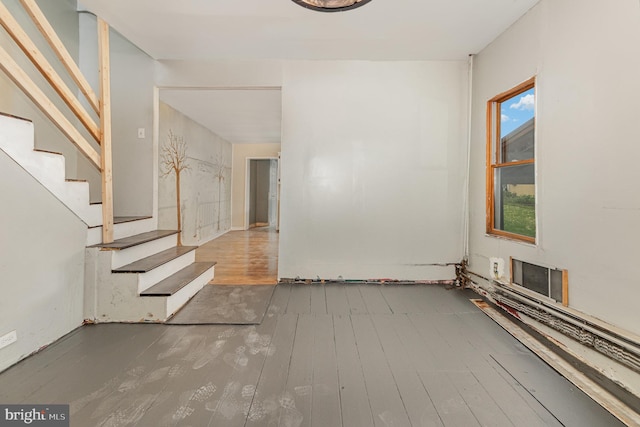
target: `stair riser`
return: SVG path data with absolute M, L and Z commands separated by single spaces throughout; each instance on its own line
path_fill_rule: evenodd
M 128 248 L 120 250 L 112 250 L 111 269 L 116 269 L 146 257 L 170 248 L 176 246 L 177 242 L 177 235 L 171 235 L 160 239 L 155 240 Z
M 116 240 L 143 233 L 157 229 L 157 221 L 152 218 L 138 220 L 126 222 L 114 225 L 114 239 Z M 99 227 L 101 231 L 102 227 Z
M 138 294 L 142 292 L 183 268 L 195 262 L 195 251 L 191 251 L 146 273 L 138 273 Z M 121 274 L 129 274 L 127 273 L 118 273 Z
M 95 320 L 99 323 L 114 322 L 131 322 L 154 321 L 163 321 L 166 317 L 166 302 L 159 298 L 155 300 L 152 298 L 140 298 L 137 292 L 137 281 L 134 274 L 111 274 L 109 278 L 109 282 L 104 282 L 99 291 L 97 301 L 97 315 Z
M 114 224 L 113 231 L 114 229 L 114 240 L 120 239 L 139 234 L 156 229 L 157 225 L 153 218 L 127 222 L 118 224 Z M 87 242 L 87 246 L 93 246 L 102 243 L 102 226 L 90 228 L 88 231 Z
M 169 297 L 160 297 L 166 299 L 166 305 L 165 320 L 176 312 L 186 303 L 214 277 L 214 268 L 213 266 L 179 291 Z M 147 298 L 154 298 L 152 297 L 144 297 Z

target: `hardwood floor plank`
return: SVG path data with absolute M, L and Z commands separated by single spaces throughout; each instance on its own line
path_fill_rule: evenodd
M 352 284 L 345 285 L 346 289 L 346 294 L 351 314 L 367 314 L 367 308 L 365 303 L 360 292 L 360 285 Z
M 564 425 L 579 426 L 585 425 L 596 426 L 622 426 L 623 424 L 615 417 L 598 405 L 593 405 L 594 401 L 563 377 L 554 371 L 534 354 L 520 354 L 516 355 L 496 355 L 496 361 L 527 390 L 550 412 Z
M 311 285 L 311 313 L 316 314 L 327 314 L 327 304 L 324 285 Z
M 167 333 L 161 328 L 157 328 L 158 325 L 136 325 L 132 328 L 127 328 L 127 325 L 120 325 L 116 328 L 111 328 L 106 325 L 94 325 L 94 339 L 85 340 L 74 352 L 72 357 L 68 355 L 53 362 L 37 377 L 33 377 L 31 385 L 28 380 L 20 380 L 19 390 L 31 388 L 31 392 L 25 393 L 21 398 L 24 403 L 34 402 L 53 403 L 50 399 L 54 396 L 64 402 L 71 402 L 94 391 L 95 382 L 105 383 L 121 374 L 125 368 L 130 366 L 137 357 L 142 354 L 155 342 L 161 339 Z
M 311 286 L 307 285 L 292 285 L 291 287 L 289 303 L 287 307 L 287 313 L 296 314 L 311 314 Z
M 314 317 L 308 314 L 299 316 L 297 324 L 286 387 L 286 394 L 284 398 L 290 400 L 288 412 L 281 414 L 280 424 L 285 425 L 294 425 L 303 427 L 307 427 L 311 426 L 311 421 L 313 370 L 314 355 L 313 351 L 314 343 Z
M 409 349 L 405 347 L 394 329 L 389 315 L 374 315 L 373 321 L 385 354 L 394 377 L 408 416 L 413 426 L 443 426 L 442 422 L 439 417 L 429 395 L 423 385 L 409 356 Z
M 272 317 L 278 315 L 284 314 L 286 312 L 290 298 L 291 288 L 292 285 L 282 283 L 275 286 L 274 293 L 273 293 L 269 307 L 268 306 L 266 317 Z
M 255 387 L 255 395 L 250 405 L 249 414 L 245 425 L 258 427 L 269 426 L 279 426 L 281 417 L 288 418 L 295 414 L 291 407 L 291 400 L 286 391 L 286 387 L 294 342 L 292 338 L 295 334 L 298 319 L 298 315 L 292 314 L 284 314 L 277 317 L 277 321 L 270 348 L 270 354 L 266 359 L 259 378 Z
M 338 366 L 335 343 L 333 317 L 329 315 L 316 315 L 313 320 L 313 326 L 315 334 L 313 348 L 313 376 L 312 399 L 312 427 L 342 426 L 342 418 L 340 400 L 340 394 L 338 374 Z
M 485 390 L 492 396 L 498 405 L 514 426 L 529 426 L 533 427 L 554 426 L 559 426 L 560 424 L 557 420 L 553 419 L 546 422 L 541 418 L 537 414 L 512 386 L 491 366 L 491 370 L 480 368 L 476 368 L 472 369 L 472 373 Z
M 327 310 L 327 314 L 339 314 L 346 315 L 350 314 L 350 309 L 349 304 L 346 293 L 346 289 L 344 285 L 331 284 L 327 284 L 325 287 L 325 291 Z
M 196 261 L 217 262 L 214 279 L 209 283 L 216 284 L 276 284 L 278 279 L 277 267 L 278 261 L 278 248 L 279 234 L 274 228 L 266 227 L 259 227 L 244 231 L 231 231 L 199 247 L 196 253 Z
M 409 309 L 406 303 L 405 298 L 405 294 L 402 289 L 408 287 L 401 285 L 389 285 L 381 288 L 381 293 L 388 305 L 392 313 L 397 314 L 404 314 L 409 312 Z
M 430 351 L 433 356 L 435 364 L 439 371 L 455 371 L 460 369 L 461 367 L 466 368 L 462 360 L 462 355 L 455 352 L 447 342 L 442 339 L 437 330 L 433 325 L 434 319 L 440 316 L 448 316 L 436 313 L 429 314 L 409 314 L 408 317 L 411 321 L 421 337 L 421 341 L 427 343 L 436 345 L 430 346 Z
M 388 425 L 399 426 L 411 426 L 410 422 L 396 383 L 390 369 L 383 349 L 379 341 L 370 316 L 360 316 L 356 315 L 351 317 L 355 339 L 362 368 L 373 417 L 374 425 L 383 427 Z
M 126 347 L 121 347 L 119 355 L 104 364 L 108 366 L 115 366 L 119 368 L 108 373 L 95 367 L 101 364 L 90 364 L 94 376 L 106 375 L 102 378 L 92 378 L 92 386 L 87 390 L 80 389 L 81 393 L 73 399 L 69 400 L 71 417 L 77 425 L 99 425 L 125 421 L 131 423 L 139 421 L 149 408 L 164 401 L 169 395 L 163 392 L 170 379 L 179 377 L 187 371 L 182 357 L 188 353 L 193 344 L 202 340 L 202 335 L 191 335 L 195 328 L 164 328 L 164 333 L 141 353 L 136 355 L 128 352 Z M 147 393 L 138 393 L 143 387 Z M 76 371 L 76 375 L 82 375 L 81 371 Z M 149 392 L 148 385 L 153 389 Z
M 442 423 L 446 426 L 473 426 L 479 424 L 466 404 L 446 375 L 447 370 L 456 370 L 455 366 L 442 364 L 443 353 L 437 349 L 442 345 L 438 338 L 437 334 L 425 339 L 420 330 L 426 326 L 415 321 L 412 317 L 419 316 L 423 319 L 428 316 L 415 314 L 407 314 L 409 315 L 393 316 L 391 323 L 396 333 L 406 349 L 413 366 L 421 380 Z
M 41 385 L 55 378 L 55 373 L 51 367 L 63 360 L 78 360 L 81 356 L 81 352 L 76 349 L 88 341 L 99 343 L 97 335 L 89 332 L 90 328 L 82 327 L 75 330 L 46 348 L 48 357 L 28 357 L 0 373 L 0 401 L 10 404 L 21 402 L 33 389 L 32 378 L 37 378 L 37 384 Z
M 233 345 L 229 349 L 233 353 L 226 353 L 223 359 L 227 365 L 220 364 L 215 370 L 215 375 L 210 375 L 209 383 L 218 386 L 215 394 L 205 400 L 205 411 L 195 411 L 194 416 L 184 420 L 184 425 L 199 426 L 211 426 L 240 427 L 244 426 L 248 417 L 252 418 L 262 416 L 257 406 L 251 412 L 251 406 L 256 396 L 256 386 L 262 373 L 267 358 L 271 355 L 274 348 L 273 343 L 277 321 L 276 316 L 264 320 L 262 324 L 250 327 L 242 331 L 243 341 Z M 197 389 L 189 400 L 202 400 L 205 396 L 201 389 Z M 233 364 L 233 370 L 229 371 L 230 364 Z
M 449 378 L 446 372 L 438 371 L 419 371 L 418 373 L 432 400 L 437 410 L 439 415 L 445 426 L 463 426 L 468 427 L 481 425 L 475 417 L 470 409 Z
M 366 388 L 363 370 L 359 357 L 350 317 L 346 315 L 334 315 L 334 331 L 338 369 L 343 427 L 373 427 L 373 419 Z
M 419 303 L 423 297 L 420 290 L 421 286 L 407 285 L 397 285 L 393 286 L 389 285 L 383 292 L 393 292 L 393 297 L 389 298 L 395 299 L 394 304 L 398 313 L 425 313 L 425 308 Z
M 478 382 L 474 375 L 468 371 L 459 371 L 457 372 L 448 372 L 447 376 L 480 424 L 484 426 L 501 427 L 510 427 L 514 425 L 507 417 L 484 388 Z
M 388 304 L 384 298 L 382 294 L 382 290 L 383 286 L 375 285 L 363 285 L 359 287 L 361 295 L 364 301 L 367 308 L 367 312 L 370 314 L 392 314 L 391 310 Z

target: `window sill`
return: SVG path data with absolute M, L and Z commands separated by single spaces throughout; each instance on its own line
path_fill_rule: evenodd
M 521 244 L 528 247 L 537 247 L 539 243 L 535 242 L 530 242 L 516 238 L 508 236 L 496 234 L 489 233 L 485 233 L 485 237 L 489 237 L 507 241 L 515 243 Z

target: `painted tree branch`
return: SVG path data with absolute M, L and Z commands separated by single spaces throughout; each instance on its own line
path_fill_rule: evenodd
M 225 179 L 225 173 L 228 168 L 224 161 L 224 156 L 221 147 L 215 159 L 214 168 L 214 172 L 213 176 L 218 180 L 218 197 L 217 228 L 216 226 L 218 232 L 220 229 L 221 206 L 222 200 L 222 183 Z

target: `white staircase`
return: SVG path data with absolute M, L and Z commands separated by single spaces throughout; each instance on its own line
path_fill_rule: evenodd
M 168 319 L 205 285 L 212 279 L 215 263 L 195 262 L 195 246 L 177 246 L 177 232 L 170 230 L 156 230 L 117 240 L 110 244 L 101 244 L 86 248 L 85 263 L 85 318 L 93 322 L 162 322 Z
M 65 160 L 62 154 L 34 149 L 34 127 L 32 122 L 27 120 L 0 114 L 0 149 L 3 151 L 44 186 L 86 224 L 90 227 L 100 226 L 102 222 L 102 209 L 100 204 L 90 204 L 89 186 L 87 182 L 69 180 L 65 180 Z
M 83 181 L 65 179 L 65 158 L 60 154 L 34 149 L 34 124 L 28 120 L 0 114 L 0 148 L 55 196 L 88 227 L 87 244 L 85 251 L 85 292 L 84 305 L 85 319 L 90 322 L 163 322 L 177 311 L 207 283 L 213 278 L 215 263 L 195 263 L 195 247 L 177 246 L 177 231 L 165 230 L 154 230 L 156 223 L 153 218 L 114 218 L 114 243 L 101 245 L 102 205 L 90 203 L 89 184 Z

